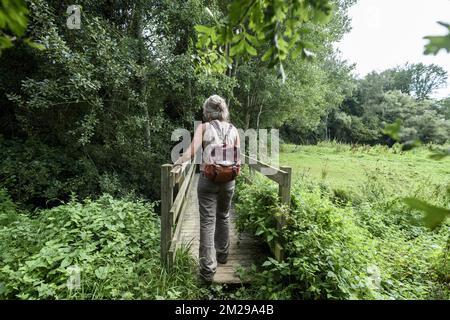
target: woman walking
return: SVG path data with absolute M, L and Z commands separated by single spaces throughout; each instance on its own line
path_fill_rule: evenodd
M 174 164 L 179 165 L 185 162 L 191 160 L 201 146 L 202 148 L 202 162 L 200 166 L 200 176 L 197 191 L 200 215 L 199 280 L 204 283 L 212 283 L 218 262 L 226 265 L 230 246 L 229 231 L 230 217 L 229 213 L 235 185 L 234 179 L 239 173 L 240 162 L 239 157 L 240 141 L 238 131 L 229 121 L 229 114 L 228 107 L 224 99 L 217 95 L 213 95 L 204 101 L 203 110 L 204 123 L 197 128 L 192 143 L 183 155 Z

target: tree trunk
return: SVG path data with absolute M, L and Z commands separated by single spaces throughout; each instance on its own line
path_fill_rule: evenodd
M 137 61 L 140 66 L 145 69 L 145 46 L 143 36 L 144 13 L 143 6 L 143 0 L 136 1 L 136 3 L 133 15 L 134 21 L 134 36 L 138 42 L 138 54 Z M 148 80 L 146 72 L 145 72 L 143 77 L 138 80 L 139 94 L 140 98 L 139 99 L 145 120 L 145 137 L 147 148 L 151 149 L 151 140 L 150 119 L 148 107 L 146 100 L 147 90 L 147 86 Z
M 250 121 L 250 95 L 248 92 L 247 97 L 247 107 L 245 119 L 245 130 L 247 130 L 249 129 Z
M 250 119 L 250 112 L 248 111 L 246 112 L 245 121 L 245 130 L 248 130 L 249 129 Z
M 261 104 L 260 107 L 257 118 L 256 130 L 258 131 L 260 122 L 260 118 L 263 111 L 262 112 L 263 104 Z

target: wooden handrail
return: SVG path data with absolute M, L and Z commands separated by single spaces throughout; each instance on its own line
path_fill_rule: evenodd
M 173 182 L 171 172 L 172 168 L 172 164 L 165 164 L 161 166 L 161 214 L 160 218 L 161 222 L 160 238 L 161 246 L 161 260 L 164 265 L 167 265 L 167 252 L 168 252 L 171 239 L 171 233 L 172 227 L 171 220 L 169 216 L 170 209 L 173 203 Z
M 161 260 L 164 265 L 170 267 L 173 262 L 173 255 L 171 252 L 171 247 L 176 230 L 175 229 L 179 222 L 184 208 L 186 196 L 196 167 L 195 163 L 185 163 L 181 166 L 174 166 L 170 164 L 165 164 L 161 166 L 161 232 Z
M 257 158 L 250 157 L 244 154 L 241 154 L 241 158 L 245 159 L 244 163 L 249 166 L 251 174 L 254 170 L 259 172 L 268 178 L 278 183 L 279 187 L 279 197 L 281 202 L 286 205 L 290 207 L 291 193 L 292 168 L 287 166 L 281 166 L 280 168 L 276 168 L 270 165 L 264 163 L 256 159 Z M 280 243 L 273 241 L 275 242 L 269 243 L 271 248 L 272 252 L 278 261 L 281 261 L 283 258 L 283 249 Z M 285 221 L 284 217 L 276 217 L 277 223 L 277 228 L 280 233 L 285 225 Z M 269 175 L 268 175 L 263 172 L 269 170 L 274 173 Z

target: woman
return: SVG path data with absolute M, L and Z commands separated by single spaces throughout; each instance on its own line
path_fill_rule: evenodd
M 203 114 L 205 122 L 196 129 L 192 143 L 184 154 L 176 161 L 175 165 L 179 165 L 193 158 L 193 156 L 202 145 L 203 151 L 202 162 L 200 166 L 200 176 L 197 191 L 200 215 L 199 278 L 202 283 L 211 283 L 217 268 L 217 263 L 226 264 L 229 251 L 229 225 L 230 223 L 229 212 L 234 191 L 235 181 L 224 182 L 220 183 L 214 182 L 207 178 L 205 171 L 206 166 L 211 163 L 211 158 L 208 146 L 216 145 L 225 142 L 227 145 L 236 146 L 239 151 L 240 143 L 239 135 L 236 128 L 228 121 L 229 113 L 227 105 L 224 99 L 217 95 L 213 95 L 204 102 L 203 109 Z

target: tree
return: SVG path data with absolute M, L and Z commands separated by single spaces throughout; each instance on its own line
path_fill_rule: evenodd
M 247 58 L 258 55 L 258 50 L 265 49 L 260 60 L 268 62 L 269 66 L 278 66 L 279 75 L 284 80 L 285 74 L 282 62 L 291 56 L 295 59 L 299 55 L 304 58 L 311 57 L 311 51 L 315 46 L 310 42 L 306 40 L 307 35 L 314 32 L 314 24 L 327 22 L 331 17 L 333 3 L 329 0 L 309 0 L 301 1 L 289 0 L 285 1 L 257 0 L 233 0 L 227 7 L 227 11 L 222 18 L 208 8 L 207 11 L 215 21 L 215 26 L 197 25 L 196 29 L 199 33 L 197 44 L 197 58 L 202 69 L 208 72 L 223 72 L 233 64 L 233 59 L 241 57 Z M 269 42 L 269 47 L 265 46 Z
M 194 25 L 202 23 L 204 3 L 196 0 L 82 1 L 82 29 L 70 30 L 65 26 L 67 3 L 54 0 L 29 0 L 30 12 L 27 34 L 45 45 L 46 50 L 36 51 L 20 44 L 4 52 L 0 59 L 0 132 L 3 136 L 0 161 L 0 184 L 10 189 L 14 198 L 37 206 L 46 205 L 48 197 L 66 200 L 72 191 L 83 197 L 106 192 L 121 194 L 132 191 L 151 198 L 158 198 L 159 165 L 170 158 L 171 132 L 178 126 L 192 126 L 193 120 L 198 118 L 202 101 L 213 92 L 229 96 L 234 81 L 223 75 L 208 76 L 195 74 L 189 45 L 195 37 Z M 23 180 L 19 179 L 32 169 L 55 183 L 48 183 L 39 179 Z M 36 194 L 25 197 L 29 190 Z M 9 160 L 17 158 L 16 165 Z M 33 162 L 36 156 L 40 161 Z
M 410 72 L 411 78 L 410 86 L 410 90 L 413 94 L 418 100 L 423 100 L 429 98 L 430 96 L 435 90 L 440 88 L 445 85 L 448 78 L 447 72 L 441 67 L 437 65 L 433 64 L 429 65 L 424 65 L 423 63 L 420 63 L 409 66 L 407 70 Z
M 437 103 L 433 106 L 437 112 L 443 116 L 444 116 L 445 119 L 450 120 L 450 97 L 448 97 L 435 102 Z

